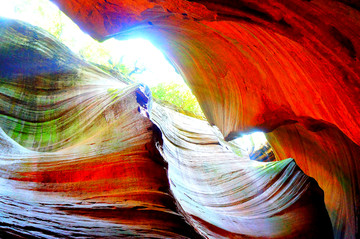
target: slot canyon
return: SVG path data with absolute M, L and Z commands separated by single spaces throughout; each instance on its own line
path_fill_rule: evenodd
M 112 38 L 125 39 L 140 37 L 150 40 L 166 57 L 181 75 L 196 97 L 207 120 L 184 114 L 153 100 L 149 88 L 143 84 L 131 84 L 82 59 L 46 31 L 18 20 L 0 17 L 0 238 L 277 238 L 334 238 L 359 239 L 360 193 L 360 63 L 360 2 L 356 0 L 51 0 L 86 33 L 99 42 Z M 258 130 L 264 131 L 272 153 L 259 150 L 250 156 L 236 152 L 232 140 Z

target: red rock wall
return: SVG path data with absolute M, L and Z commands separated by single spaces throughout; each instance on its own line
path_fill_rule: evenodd
M 327 128 L 317 132 L 312 132 L 297 124 L 282 126 L 267 135 L 272 144 L 279 159 L 290 157 L 296 158 L 296 164 L 308 174 L 317 179 L 320 186 L 325 192 L 325 201 L 329 215 L 333 222 L 334 234 L 336 238 L 352 238 L 356 234 L 357 222 L 355 218 L 359 216 L 359 187 L 358 174 L 360 167 L 358 159 L 360 154 L 360 147 L 346 137 L 342 132 L 335 128 Z

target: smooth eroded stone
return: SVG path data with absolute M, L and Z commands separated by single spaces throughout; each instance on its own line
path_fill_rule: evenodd
M 126 85 L 97 68 L 81 60 L 66 47 L 49 34 L 37 28 L 19 21 L 2 19 L 0 27 L 0 84 L 0 165 L 0 236 L 6 238 L 12 237 L 41 238 L 112 238 L 116 237 L 135 238 L 196 238 L 200 237 L 185 221 L 183 217 L 177 210 L 175 201 L 169 190 L 169 185 L 165 165 L 155 147 L 156 127 L 147 117 L 149 101 L 149 93 L 143 85 Z

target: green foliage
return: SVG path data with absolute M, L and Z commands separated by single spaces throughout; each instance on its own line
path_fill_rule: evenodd
M 48 0 L 37 0 L 36 2 L 33 0 L 13 0 L 15 5 L 14 10 L 16 14 L 16 18 L 26 21 L 32 24 L 40 27 L 47 31 L 59 39 L 62 40 L 61 38 L 64 24 L 69 22 L 69 19 L 58 9 L 54 5 L 50 4 Z M 30 17 L 29 12 L 38 16 L 36 17 Z
M 162 103 L 169 104 L 173 105 L 181 109 L 196 115 L 201 118 L 205 117 L 200 107 L 200 106 L 195 97 L 185 83 L 183 84 L 171 82 L 167 83 L 163 82 L 151 88 L 153 98 L 158 101 Z

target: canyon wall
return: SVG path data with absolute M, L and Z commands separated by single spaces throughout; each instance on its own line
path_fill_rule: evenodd
M 359 213 L 359 189 L 358 176 L 360 168 L 358 160 L 360 139 L 359 77 L 360 23 L 359 5 L 357 1 L 326 1 L 322 0 L 302 1 L 297 0 L 285 1 L 222 1 L 218 0 L 202 1 L 118 1 L 114 0 L 102 1 L 89 1 L 75 0 L 71 1 L 53 0 L 56 4 L 88 33 L 99 40 L 114 36 L 121 39 L 141 36 L 149 39 L 160 48 L 182 75 L 198 99 L 209 122 L 219 128 L 228 141 L 240 135 L 258 129 L 268 132 L 269 141 L 275 150 L 278 161 L 292 156 L 306 174 L 315 178 L 325 193 L 325 202 L 331 218 L 335 236 L 339 238 L 354 238 L 359 235 L 358 229 Z
M 291 232 L 300 231 L 303 222 L 304 232 L 311 232 L 310 222 L 324 221 L 314 238 L 328 230 L 326 221 L 327 215 L 321 210 L 321 188 L 335 238 L 359 238 L 359 221 L 360 123 L 360 66 L 359 62 L 360 40 L 360 13 L 357 1 L 327 1 L 323 0 L 301 1 L 183 1 L 59 0 L 52 0 L 86 32 L 100 41 L 112 37 L 120 39 L 143 37 L 152 41 L 166 56 L 183 77 L 199 101 L 210 125 L 219 128 L 225 142 L 255 130 L 264 130 L 280 165 L 315 179 L 319 186 L 308 177 L 312 194 L 304 202 L 304 217 L 294 224 L 294 229 L 282 229 L 278 226 L 269 226 L 269 233 L 241 231 L 236 224 L 221 224 L 222 216 L 214 204 L 209 208 L 195 192 L 196 203 L 202 202 L 206 210 L 192 211 L 189 200 L 177 201 L 189 194 L 174 187 L 187 181 L 171 171 L 182 153 L 180 147 L 178 157 L 163 157 L 170 163 L 168 176 L 154 145 L 156 128 L 146 116 L 146 93 L 141 93 L 142 86 L 126 86 L 98 69 L 81 61 L 45 33 L 16 23 L 15 28 L 2 21 L 1 62 L 1 95 L 2 161 L 5 166 L 2 172 L 4 193 L 12 184 L 16 189 L 34 192 L 29 198 L 35 201 L 18 208 L 30 206 L 35 211 L 45 203 L 38 198 L 50 196 L 49 208 L 67 212 L 63 215 L 84 215 L 93 218 L 96 214 L 122 225 L 121 230 L 130 230 L 133 236 L 176 237 L 198 237 L 198 233 L 210 237 L 291 237 Z M 231 156 L 223 158 L 226 172 L 232 165 L 240 171 L 238 161 Z M 131 166 L 130 172 L 118 164 L 127 160 Z M 257 174 L 251 163 L 245 162 L 250 173 Z M 136 224 L 150 219 L 152 226 Z M 127 190 L 141 193 L 138 197 L 131 193 L 124 195 Z M 9 193 L 1 199 L 6 205 L 9 197 Z M 69 197 L 70 203 L 62 198 L 60 204 L 58 196 Z M 164 125 L 163 137 L 171 127 Z M 100 202 L 106 202 L 106 208 L 98 207 Z M 320 211 L 311 215 L 314 205 Z M 239 217 L 238 211 L 227 212 Z M 125 216 L 137 212 L 138 217 Z M 101 228 L 117 228 L 103 224 Z M 186 160 L 180 168 L 189 166 Z M 216 172 L 204 175 L 216 177 Z M 14 39 L 14 31 L 20 34 Z M 127 182 L 132 178 L 137 182 Z M 199 178 L 194 182 L 204 182 Z

